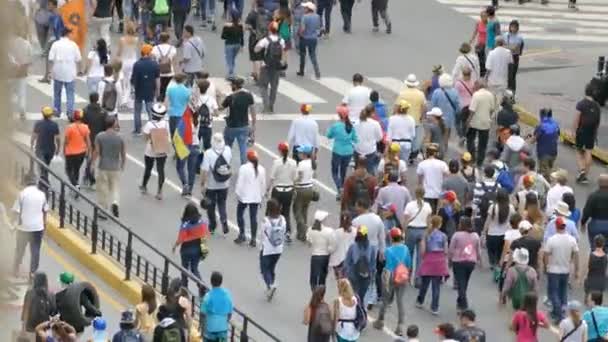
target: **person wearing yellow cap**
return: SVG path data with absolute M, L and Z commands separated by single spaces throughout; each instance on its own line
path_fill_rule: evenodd
M 159 64 L 151 58 L 153 47 L 148 44 L 144 44 L 141 48 L 141 57 L 133 66 L 131 81 L 135 92 L 134 107 L 134 134 L 141 134 L 142 123 L 141 120 L 142 104 L 144 105 L 149 119 L 151 119 L 152 114 L 151 110 L 155 97 L 158 97 L 160 86 L 160 71 Z
M 399 144 L 400 149 L 399 158 L 404 161 L 407 161 L 410 157 L 413 142 L 416 136 L 416 123 L 413 117 L 408 113 L 411 106 L 409 102 L 405 100 L 400 100 L 394 107 L 394 114 L 389 118 L 387 130 L 387 137 L 389 141 Z
M 401 183 L 405 178 L 406 180 L 407 165 L 405 161 L 400 159 L 401 146 L 398 142 L 393 142 L 389 145 L 384 157 L 380 161 L 378 167 L 378 179 L 381 179 L 384 185 L 388 184 L 388 177 L 391 172 L 396 172 L 398 176 L 398 182 Z
M 47 106 L 42 108 L 41 113 L 43 118 L 35 123 L 30 142 L 30 146 L 36 156 L 49 166 L 53 157 L 59 154 L 61 144 L 60 137 L 60 132 L 58 124 L 53 120 L 54 110 L 52 107 Z M 48 172 L 41 166 L 40 173 L 41 180 L 48 182 Z
M 309 115 L 312 109 L 311 104 L 302 104 L 300 108 L 301 116 L 292 121 L 292 123 L 288 132 L 288 136 L 287 141 L 289 145 L 293 146 L 293 157 L 299 164 L 300 160 L 297 151 L 300 146 L 313 146 L 313 152 L 311 157 L 314 162 L 316 159 L 316 154 L 319 147 L 319 129 L 317 121 Z
M 274 112 L 274 106 L 281 72 L 285 69 L 286 65 L 285 42 L 278 34 L 278 23 L 273 21 L 269 25 L 268 30 L 269 34 L 257 42 L 254 48 L 255 53 L 259 53 L 263 51 L 263 56 L 262 65 L 260 70 L 259 81 L 263 103 L 263 112 L 270 114 Z
M 358 225 L 355 241 L 349 248 L 344 263 L 345 273 L 350 282 L 355 292 L 360 300 L 364 300 L 366 293 L 368 289 L 375 279 L 376 267 L 377 263 L 378 247 L 370 242 L 370 231 L 366 225 Z

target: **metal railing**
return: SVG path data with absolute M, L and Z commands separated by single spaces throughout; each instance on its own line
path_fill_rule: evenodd
M 18 182 L 22 182 L 28 174 L 33 173 L 38 169 L 40 174 L 46 174 L 46 177 L 40 177 L 40 183 L 46 192 L 50 208 L 58 215 L 60 229 L 74 228 L 90 245 L 90 253 L 95 254 L 101 252 L 108 256 L 124 269 L 124 280 L 131 280 L 135 278 L 152 286 L 163 295 L 167 295 L 170 279 L 184 276 L 201 291 L 206 292 L 209 288 L 204 282 L 155 247 L 116 218 L 112 214 L 69 183 L 69 181 L 60 176 L 32 153 L 29 149 L 19 144 L 13 143 L 17 150 L 23 153 L 22 160 L 17 156 L 14 173 Z M 282 341 L 235 306 L 228 335 L 230 341 Z M 200 299 L 199 295 L 191 295 L 192 317 L 197 317 L 200 323 L 204 321 L 199 309 Z M 100 225 L 100 216 L 104 216 L 108 219 Z

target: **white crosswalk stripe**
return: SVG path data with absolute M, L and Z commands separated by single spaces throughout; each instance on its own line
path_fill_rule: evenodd
M 608 0 L 598 0 L 582 1 L 578 6 L 578 12 L 567 8 L 568 0 L 549 0 L 548 5 L 543 5 L 536 1 L 519 5 L 516 0 L 507 1 L 501 0 L 497 15 L 503 26 L 503 31 L 507 31 L 507 26 L 510 21 L 516 19 L 520 22 L 520 31 L 525 39 L 580 42 L 608 43 Z M 436 0 L 437 2 L 449 6 L 458 12 L 466 15 L 478 21 L 480 10 L 489 4 L 488 0 Z
M 32 75 L 27 78 L 28 87 L 29 86 L 41 92 L 48 97 L 53 98 L 53 85 L 51 84 L 38 82 L 42 75 Z M 87 103 L 88 101 L 84 98 L 80 96 L 76 92 L 75 97 L 75 103 Z M 65 91 L 62 91 L 62 98 L 64 104 L 67 101 Z

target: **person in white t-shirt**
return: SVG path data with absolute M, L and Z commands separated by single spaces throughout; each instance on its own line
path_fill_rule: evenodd
M 104 75 L 104 66 L 108 64 L 110 60 L 110 57 L 106 41 L 103 39 L 99 39 L 96 43 L 95 49 L 90 51 L 87 56 L 86 67 L 87 79 L 86 81 L 89 93 L 89 94 L 97 91 L 98 87 L 98 83 L 103 79 Z
M 170 37 L 169 32 L 162 32 L 159 36 L 160 43 L 153 48 L 151 55 L 154 60 L 158 63 L 161 68 L 160 73 L 160 92 L 159 101 L 164 101 L 166 90 L 170 82 L 174 75 L 175 56 L 178 54 L 176 48 L 169 43 Z
M 395 111 L 394 115 L 390 116 L 387 129 L 387 138 L 392 142 L 397 142 L 400 146 L 400 159 L 406 162 L 409 160 L 413 142 L 416 137 L 416 124 L 415 120 L 408 112 L 411 105 L 406 100 L 401 100 L 395 107 Z
M 235 187 L 235 192 L 238 201 L 237 208 L 237 222 L 239 229 L 239 236 L 233 241 L 239 245 L 247 241 L 245 231 L 245 225 L 244 212 L 246 208 L 249 208 L 250 223 L 251 238 L 249 242 L 249 247 L 255 247 L 257 244 L 257 213 L 266 190 L 266 172 L 264 167 L 259 164 L 259 160 L 257 152 L 253 149 L 249 149 L 246 154 L 247 162 L 240 166 Z
M 373 118 L 375 111 L 375 107 L 370 104 L 364 107 L 360 114 L 360 121 L 354 125 L 358 141 L 355 147 L 355 160 L 362 158 L 366 160 L 367 172 L 375 176 L 379 161 L 379 156 L 377 152 L 377 146 L 378 142 L 382 141 L 383 137 L 382 129 L 380 123 Z
M 168 124 L 164 118 L 167 110 L 165 106 L 159 103 L 152 106 L 152 119 L 145 124 L 142 130 L 146 144 L 144 155 L 145 166 L 142 183 L 139 188 L 143 195 L 147 193 L 147 185 L 150 178 L 153 166 L 156 164 L 156 168 L 158 180 L 158 186 L 155 198 L 161 201 L 162 197 L 162 189 L 165 179 L 165 164 L 170 143 Z
M 295 193 L 293 207 L 293 211 L 296 224 L 297 234 L 296 238 L 302 242 L 306 242 L 306 233 L 308 226 L 308 212 L 311 201 L 312 203 L 314 192 L 314 172 L 311 157 L 314 151 L 312 146 L 308 145 L 300 145 L 297 150 L 301 162 L 297 163 L 295 186 Z
M 424 197 L 426 201 L 430 203 L 434 213 L 436 211 L 438 200 L 442 191 L 443 180 L 449 173 L 448 165 L 443 161 L 436 157 L 440 147 L 436 144 L 429 144 L 426 150 L 427 154 L 427 158 L 420 163 L 417 168 L 417 172 L 419 184 L 421 184 L 425 192 Z
M 13 267 L 13 275 L 18 276 L 20 267 L 25 251 L 25 247 L 29 245 L 30 259 L 29 276 L 38 270 L 40 257 L 40 252 L 43 234 L 46 223 L 46 214 L 49 209 L 45 193 L 38 189 L 36 175 L 29 175 L 26 178 L 26 186 L 19 194 L 14 204 L 13 209 L 17 216 L 16 239 L 16 243 Z
M 268 197 L 274 198 L 279 202 L 281 209 L 281 213 L 285 219 L 287 229 L 285 239 L 287 243 L 291 243 L 291 230 L 290 215 L 294 192 L 294 187 L 297 176 L 297 164 L 295 160 L 289 157 L 290 148 L 288 142 L 282 142 L 278 144 L 278 151 L 280 156 L 273 161 L 272 167 L 268 184 L 267 193 Z
M 77 76 L 79 65 L 81 61 L 81 56 L 80 49 L 77 44 L 68 37 L 70 30 L 66 28 L 61 39 L 53 43 L 49 51 L 48 60 L 50 64 L 51 76 L 53 83 L 53 102 L 56 116 L 60 116 L 61 110 L 61 97 L 62 89 L 65 88 L 67 101 L 66 110 L 67 115 L 71 116 L 74 110 L 75 94 L 75 80 Z
M 201 174 L 201 191 L 204 195 L 207 202 L 206 208 L 209 221 L 209 228 L 212 235 L 217 227 L 216 212 L 216 205 L 218 210 L 224 235 L 229 233 L 226 206 L 226 202 L 230 180 L 233 173 L 230 165 L 232 157 L 232 151 L 225 143 L 223 134 L 218 132 L 214 134 L 211 140 L 211 147 L 205 151 L 202 164 L 200 168 Z M 217 163 L 221 155 L 224 160 Z
M 260 259 L 260 268 L 262 276 L 266 286 L 266 297 L 268 301 L 271 301 L 277 289 L 275 271 L 277 263 L 283 251 L 284 245 L 284 239 L 286 235 L 286 225 L 285 218 L 281 215 L 280 204 L 276 199 L 272 198 L 267 203 L 266 214 L 262 222 L 261 246 Z
M 406 204 L 403 215 L 403 227 L 407 228 L 406 240 L 405 243 L 412 254 L 416 266 L 420 265 L 420 243 L 427 227 L 429 219 L 433 212 L 433 210 L 428 202 L 424 201 L 424 196 L 425 192 L 423 188 L 419 187 L 415 191 L 415 199 Z
M 496 38 L 496 47 L 488 53 L 486 61 L 486 77 L 489 90 L 496 96 L 496 103 L 502 103 L 502 99 L 507 89 L 508 81 L 508 68 L 509 64 L 513 63 L 512 51 L 504 47 L 504 38 L 500 36 Z
M 353 87 L 349 91 L 344 97 L 342 101 L 344 105 L 348 106 L 349 110 L 349 117 L 354 126 L 359 122 L 359 117 L 361 112 L 370 102 L 370 97 L 371 89 L 363 85 L 364 77 L 359 73 L 353 74 Z

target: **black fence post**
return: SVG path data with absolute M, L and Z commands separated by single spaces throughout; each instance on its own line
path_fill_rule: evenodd
M 130 280 L 131 275 L 132 263 L 132 250 L 133 236 L 132 232 L 128 231 L 128 237 L 125 255 L 125 280 Z
M 99 211 L 98 207 L 95 207 L 94 210 L 93 215 L 93 219 L 91 227 L 91 254 L 96 254 L 98 238 L 98 221 Z
M 161 293 L 162 295 L 166 295 L 168 290 L 169 280 L 169 261 L 167 257 L 165 257 L 164 260 L 164 266 L 163 273 L 161 277 Z
M 61 182 L 60 194 L 59 203 L 59 216 L 60 222 L 59 227 L 64 229 L 65 225 L 65 214 L 66 210 L 65 206 L 66 206 L 65 196 L 66 194 L 65 183 Z
M 247 332 L 248 322 L 248 317 L 245 315 L 243 315 L 243 324 L 242 329 L 240 335 L 240 342 L 247 342 L 249 341 Z

